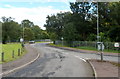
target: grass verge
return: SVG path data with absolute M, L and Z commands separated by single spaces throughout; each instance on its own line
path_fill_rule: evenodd
M 82 46 L 78 47 L 70 47 L 68 48 L 73 48 L 80 49 L 93 51 L 97 51 L 98 50 L 94 47 L 85 46 Z M 109 50 L 105 49 L 104 52 L 107 53 L 105 52 L 114 53 L 120 53 L 119 51 L 115 50 Z M 61 47 L 68 47 L 66 46 L 60 45 L 56 45 L 52 43 L 49 44 L 49 45 Z
M 21 45 L 22 44 L 13 43 L 9 43 L 7 44 L 2 44 L 2 52 L 0 53 L 1 57 L 0 55 L 1 58 L 3 56 L 1 54 L 3 51 L 4 53 L 4 61 L 2 61 L 4 62 L 0 61 L 0 65 L 2 63 L 4 63 L 16 60 L 17 59 L 24 55 L 26 52 L 25 48 L 24 51 L 24 53 L 21 48 L 22 48 Z M 18 49 L 20 49 L 20 56 L 18 56 Z M 12 55 L 14 49 L 14 58 L 12 58 Z M 21 51 L 22 51 L 22 52 L 21 53 Z

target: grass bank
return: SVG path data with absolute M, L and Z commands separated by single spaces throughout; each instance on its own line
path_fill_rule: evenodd
M 1 53 L 4 52 L 4 62 L 0 61 L 0 63 L 3 63 L 16 60 L 17 59 L 24 55 L 26 52 L 26 51 L 23 52 L 21 48 L 22 48 L 21 45 L 22 44 L 16 43 L 9 43 L 7 44 L 2 44 L 2 52 L 0 53 L 1 57 L 2 57 Z M 20 49 L 20 56 L 18 56 L 18 49 Z M 13 50 L 14 52 L 14 58 L 12 58 Z M 21 53 L 21 51 L 22 51 L 22 52 Z
M 80 49 L 93 51 L 97 51 L 98 50 L 94 47 L 82 46 L 78 47 L 70 47 L 68 48 L 73 48 Z M 109 50 L 105 49 L 104 52 L 115 53 L 120 53 L 120 51 L 116 50 Z M 60 45 L 56 45 L 52 43 L 49 44 L 49 45 L 61 47 L 68 47 L 66 46 Z

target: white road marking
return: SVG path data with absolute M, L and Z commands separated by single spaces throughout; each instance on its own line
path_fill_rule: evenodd
M 85 59 L 78 56 L 67 53 L 62 52 L 62 53 L 67 55 L 71 55 L 79 59 L 84 61 L 85 62 L 87 61 Z
M 78 58 L 84 61 L 85 63 L 86 61 L 86 60 L 78 56 L 74 55 L 74 57 Z
M 39 58 L 40 54 L 38 54 L 38 56 L 33 60 L 21 66 L 8 71 L 1 73 L 0 72 L 0 76 L 5 75 L 3 74 L 7 74 L 19 69 L 24 67 L 32 63 Z

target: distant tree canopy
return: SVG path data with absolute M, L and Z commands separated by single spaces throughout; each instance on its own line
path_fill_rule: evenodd
M 110 2 L 100 3 L 99 2 L 97 7 L 97 4 L 97 3 L 80 2 L 76 2 L 74 3 L 70 3 L 70 8 L 72 12 L 65 12 L 63 13 L 61 12 L 56 15 L 47 16 L 46 24 L 43 26 L 45 26 L 48 33 L 54 35 L 50 37 L 52 38 L 50 39 L 57 40 L 61 40 L 61 37 L 63 37 L 65 41 L 96 41 L 97 39 L 97 8 L 98 7 L 99 19 L 99 34 L 101 38 L 99 39 L 102 41 L 116 41 L 120 42 L 120 30 L 119 32 L 120 26 L 120 9 L 120 2 Z
M 14 21 L 14 18 L 10 17 L 6 18 L 8 17 L 2 17 L 2 22 L 3 20 L 2 25 L 2 43 L 4 44 L 8 42 L 19 42 L 20 38 L 23 38 L 23 34 L 24 35 L 24 39 L 25 41 L 36 40 L 44 39 L 48 38 L 48 36 L 47 32 L 42 30 L 39 26 L 35 25 L 34 24 L 34 23 L 28 20 L 24 20 L 22 21 L 22 25 L 17 23 L 17 22 Z

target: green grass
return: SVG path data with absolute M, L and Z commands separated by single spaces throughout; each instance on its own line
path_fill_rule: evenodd
M 38 42 L 34 42 L 37 43 L 47 43 L 47 40 L 46 42 L 42 41 Z M 48 40 L 48 42 L 49 42 L 49 41 Z
M 78 47 L 69 47 L 72 48 L 80 49 L 87 50 L 96 51 L 98 50 L 94 47 L 82 46 Z M 116 50 L 109 50 L 105 49 L 104 52 L 107 53 L 105 52 L 114 53 L 120 53 L 120 50 L 119 52 Z M 49 45 L 61 47 L 66 47 L 68 46 L 57 45 L 50 43 Z
M 83 46 L 79 47 L 75 47 L 75 48 L 87 50 L 97 51 L 97 49 L 93 47 L 90 47 Z
M 80 46 L 82 47 L 75 47 L 79 49 L 88 50 L 96 51 L 98 50 L 94 47 Z M 120 53 L 120 52 L 119 52 L 116 50 L 110 50 L 104 49 L 104 52 L 116 53 Z
M 10 43 L 8 44 L 2 44 L 2 52 L 4 52 L 4 62 L 1 62 L 0 60 L 0 63 L 3 63 L 15 60 L 21 57 L 21 56 L 25 54 L 25 52 L 22 52 L 22 55 L 18 56 L 18 50 L 19 48 L 21 52 L 21 47 L 22 49 L 21 44 L 14 43 Z M 14 49 L 14 58 L 12 58 L 12 53 Z M 1 56 L 1 52 L 0 54 Z

